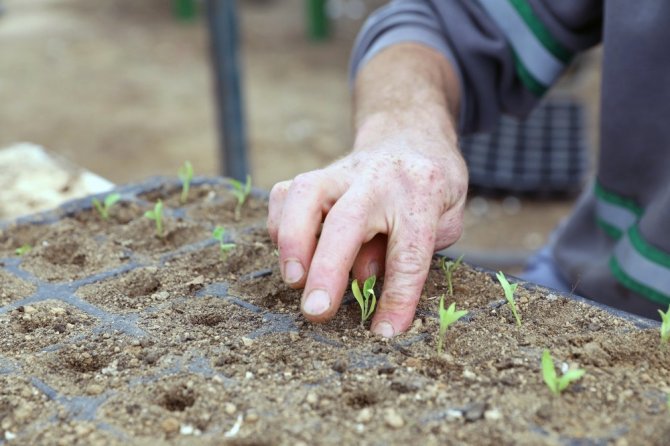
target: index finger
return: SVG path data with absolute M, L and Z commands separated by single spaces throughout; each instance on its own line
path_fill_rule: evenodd
M 357 254 L 363 244 L 371 239 L 379 231 L 371 223 L 369 201 L 364 190 L 355 191 L 350 188 L 334 205 L 325 219 L 321 233 L 310 267 L 303 296 L 302 309 L 306 318 L 314 322 L 322 322 L 332 317 L 339 307 L 348 282 L 349 274 Z
M 284 199 L 277 229 L 277 242 L 279 247 L 280 267 L 284 281 L 294 288 L 299 288 L 304 284 L 306 272 L 310 267 L 312 256 L 317 243 L 317 238 L 323 215 L 340 195 L 342 186 L 333 175 L 322 171 L 313 171 L 296 177 L 291 183 Z

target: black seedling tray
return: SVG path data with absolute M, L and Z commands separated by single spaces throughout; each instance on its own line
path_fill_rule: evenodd
M 268 335 L 280 333 L 298 333 L 304 321 L 298 313 L 275 312 L 246 301 L 242 296 L 231 293 L 232 283 L 225 281 L 207 283 L 190 297 L 184 296 L 146 307 L 136 312 L 118 312 L 103 308 L 77 295 L 79 289 L 149 266 L 161 268 L 172 260 L 198 251 L 219 243 L 206 235 L 200 240 L 178 247 L 155 258 L 140 255 L 129 248 L 125 248 L 122 262 L 113 268 L 71 281 L 57 282 L 41 279 L 23 268 L 24 257 L 10 256 L 0 259 L 2 270 L 11 277 L 34 287 L 35 291 L 0 308 L 0 316 L 21 308 L 49 300 L 62 302 L 95 320 L 88 331 L 76 333 L 55 344 L 43 346 L 42 352 L 56 352 L 82 340 L 86 336 L 107 334 L 113 337 L 123 337 L 130 342 L 150 342 L 150 335 L 137 323 L 142 317 L 161 311 L 168 305 L 183 303 L 195 298 L 214 297 L 228 301 L 238 306 L 240 311 L 259 316 L 260 325 L 241 335 L 246 339 L 259 340 Z M 31 425 L 27 431 L 12 432 L 18 440 L 35 430 L 70 421 L 86 421 L 120 441 L 128 441 L 132 438 L 119 426 L 113 426 L 99 419 L 99 409 L 120 391 L 107 389 L 99 395 L 65 395 L 49 385 L 43 377 L 31 375 L 25 371 L 29 366 L 20 357 L 11 359 L 0 349 L 0 374 L 25 378 L 40 392 L 58 405 L 61 414 L 47 417 Z M 211 367 L 211 359 L 195 347 L 190 349 L 188 357 L 176 355 L 163 366 L 155 368 L 152 375 L 144 375 L 132 381 L 129 387 L 143 385 L 166 376 L 188 373 L 208 378 L 215 376 L 229 389 L 240 382 Z M 92 208 L 92 196 L 66 203 L 54 210 L 25 217 L 0 226 L 3 232 L 10 233 L 25 225 L 50 226 Z M 307 332 L 314 340 L 342 350 L 347 358 L 347 369 L 367 369 L 385 367 L 388 363 L 385 351 L 362 354 L 343 341 L 327 337 L 317 332 Z M 153 205 L 142 197 L 151 191 L 178 191 L 181 184 L 173 179 L 154 178 L 140 184 L 118 187 L 114 191 L 120 193 L 122 202 L 135 204 L 144 209 Z M 658 323 L 594 303 L 575 296 L 567 295 L 572 298 L 604 310 L 641 328 L 657 327 Z M 210 234 L 215 225 L 192 221 L 187 206 L 165 208 L 165 216 L 207 227 Z M 245 234 L 265 226 L 265 221 L 261 219 L 246 227 L 231 227 L 229 233 L 230 241 L 234 242 Z M 392 350 L 400 351 L 417 342 L 426 342 L 426 333 L 407 337 L 389 343 Z M 236 277 L 237 284 L 276 274 L 276 269 L 265 268 Z M 193 181 L 192 189 L 204 185 L 231 187 L 228 180 L 215 178 L 198 178 Z M 215 440 L 231 426 L 209 428 L 200 438 L 204 440 Z M 252 196 L 265 201 L 268 193 L 253 189 Z M 95 237 L 96 243 L 104 244 L 107 240 L 104 233 Z M 419 316 L 436 317 L 434 312 L 424 310 L 419 312 Z M 353 298 L 349 292 L 344 301 L 345 305 L 352 305 Z M 578 440 L 565 439 L 564 444 L 585 444 Z M 529 289 L 535 288 L 533 284 L 521 284 Z M 107 193 L 94 196 L 102 200 Z M 0 431 L 0 445 L 5 444 Z M 491 305 L 505 304 L 502 300 Z M 565 296 L 554 291 L 556 295 Z

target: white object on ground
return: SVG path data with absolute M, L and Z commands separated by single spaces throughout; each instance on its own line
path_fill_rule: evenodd
M 227 432 L 224 435 L 225 438 L 232 438 L 236 436 L 239 432 L 243 422 L 243 416 L 239 414 L 235 423 L 231 429 Z
M 29 143 L 19 143 L 0 150 L 0 220 L 7 219 L 12 219 L 25 215 L 54 208 L 66 201 L 92 194 L 105 192 L 110 190 L 114 187 L 113 183 L 95 174 L 77 166 L 37 145 Z

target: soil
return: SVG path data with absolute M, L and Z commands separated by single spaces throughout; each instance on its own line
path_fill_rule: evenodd
M 320 326 L 307 323 L 299 313 L 300 291 L 289 289 L 280 279 L 275 251 L 264 229 L 266 206 L 262 194 L 254 195 L 238 222 L 234 220 L 227 183 L 215 180 L 195 185 L 187 204 L 179 208 L 175 183 L 151 183 L 121 190 L 124 200 L 105 222 L 90 211 L 90 198 L 5 228 L 0 239 L 3 293 L 0 315 L 0 442 L 10 444 L 205 444 L 456 444 L 497 445 L 666 444 L 670 434 L 670 410 L 666 402 L 670 387 L 670 351 L 659 348 L 659 329 L 650 321 L 620 317 L 596 307 L 552 291 L 524 283 L 515 294 L 523 322 L 518 328 L 491 273 L 465 265 L 455 272 L 453 302 L 470 313 L 447 330 L 445 353 L 436 354 L 438 300 L 448 289 L 436 258 L 431 270 L 411 330 L 389 341 L 374 336 L 360 322 L 360 311 L 349 294 L 334 320 Z M 558 367 L 586 369 L 586 375 L 556 398 L 541 381 L 540 356 L 549 347 Z M 166 201 L 169 233 L 182 230 L 189 236 L 157 238 L 142 214 L 158 197 Z M 223 256 L 210 235 L 215 224 L 225 225 L 235 249 Z M 36 248 L 19 258 L 12 251 L 27 242 Z

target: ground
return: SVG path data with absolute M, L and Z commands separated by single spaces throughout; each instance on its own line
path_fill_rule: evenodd
M 38 143 L 119 184 L 158 174 L 174 175 L 185 158 L 191 160 L 199 174 L 217 173 L 217 143 L 206 30 L 201 20 L 189 23 L 178 22 L 171 14 L 168 0 L 97 0 L 4 0 L 5 14 L 0 17 L 0 37 L 4 43 L 0 56 L 0 147 L 22 140 Z M 306 170 L 321 166 L 346 153 L 351 144 L 350 105 L 347 77 L 348 54 L 361 20 L 341 19 L 334 24 L 334 37 L 328 42 L 314 43 L 305 38 L 302 0 L 240 1 L 243 39 L 243 70 L 252 170 L 256 184 L 264 188 Z M 489 201 L 488 212 L 467 212 L 465 237 L 459 245 L 464 251 L 503 250 L 503 256 L 521 258 L 544 243 L 553 226 L 570 210 L 571 200 L 544 202 L 523 200 L 520 206 L 504 207 L 500 201 Z M 573 83 L 568 92 L 586 97 L 591 111 L 597 103 L 597 75 L 590 75 Z M 365 2 L 369 9 L 383 1 Z M 591 128 L 595 128 L 597 119 L 591 119 Z
M 123 198 L 104 221 L 85 199 L 0 232 L 0 444 L 84 445 L 402 445 L 418 443 L 428 445 L 666 445 L 669 434 L 670 350 L 660 347 L 659 324 L 630 315 L 617 315 L 577 298 L 523 283 L 515 291 L 515 312 L 506 305 L 501 288 L 491 273 L 462 264 L 453 274 L 449 286 L 437 258 L 432 262 L 410 330 L 390 340 L 371 335 L 350 292 L 333 319 L 325 324 L 309 324 L 299 312 L 299 292 L 282 283 L 273 246 L 264 227 L 266 204 L 262 196 L 249 197 L 236 219 L 236 200 L 223 180 L 194 185 L 184 205 L 180 203 L 180 185 L 174 181 L 120 189 Z M 544 349 L 550 350 L 556 370 L 585 369 L 584 376 L 555 397 L 544 384 L 540 364 Z M 448 303 L 468 313 L 446 330 L 442 352 L 438 352 L 438 303 L 443 295 Z M 154 223 L 143 216 L 159 197 L 166 204 L 163 237 L 154 235 Z M 223 255 L 210 234 L 215 224 L 224 224 L 235 247 Z M 27 243 L 34 249 L 17 256 L 15 249 Z

